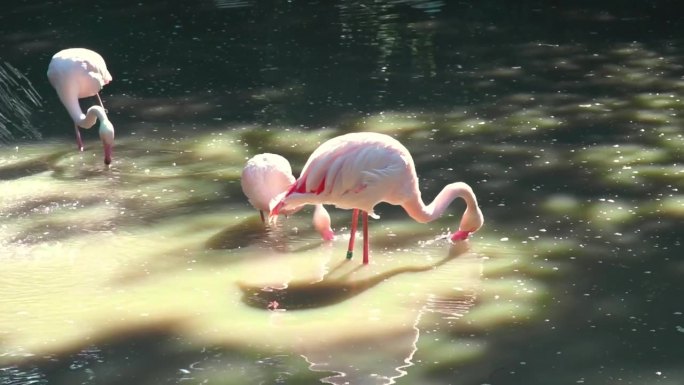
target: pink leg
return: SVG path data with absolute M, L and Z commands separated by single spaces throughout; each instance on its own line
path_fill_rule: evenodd
M 76 125 L 75 124 L 75 129 L 77 145 L 79 151 L 83 151 L 83 144 L 80 133 L 79 127 Z
M 262 223 L 265 223 L 265 219 L 263 211 L 259 210 L 260 215 Z
M 358 221 L 358 209 L 353 209 L 351 225 L 351 230 L 349 244 L 347 253 L 346 257 L 347 259 L 351 259 L 353 255 L 354 244 L 355 242 L 355 237 Z
M 364 243 L 363 248 L 363 264 L 368 264 L 369 262 L 369 247 L 368 224 L 368 213 L 364 210 L 362 214 L 363 230 Z
M 101 99 L 99 95 L 99 93 L 96 93 L 97 98 L 99 102 L 100 106 L 104 108 L 104 106 Z M 105 112 L 108 112 L 106 109 Z

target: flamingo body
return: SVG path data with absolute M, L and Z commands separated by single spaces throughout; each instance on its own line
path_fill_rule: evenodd
M 417 187 L 417 181 L 413 161 L 407 149 L 398 141 L 386 135 L 374 133 L 354 133 L 336 137 L 325 142 L 312 153 L 295 184 L 284 199 L 279 210 L 293 209 L 305 204 L 320 203 L 332 204 L 341 209 L 360 209 L 375 217 L 374 206 L 383 201 L 395 205 L 400 205 L 414 192 L 412 188 Z
M 79 127 L 88 128 L 92 127 L 101 115 L 107 116 L 103 107 L 101 113 L 83 113 L 79 104 L 78 100 L 82 98 L 97 96 L 101 107 L 102 103 L 98 95 L 103 87 L 112 81 L 112 77 L 107 68 L 104 59 L 97 53 L 91 50 L 83 48 L 69 48 L 56 53 L 48 65 L 47 76 L 50 83 L 55 89 L 60 100 L 66 109 L 75 125 L 78 147 L 82 152 L 83 146 L 80 136 Z M 109 148 L 105 147 L 105 164 L 111 162 L 111 144 Z M 100 129 L 102 142 L 106 146 L 110 138 L 113 145 L 113 136 L 106 133 L 104 138 Z M 111 123 L 107 123 L 113 129 Z
M 269 204 L 271 200 L 291 187 L 295 181 L 290 164 L 285 158 L 279 155 L 270 153 L 257 154 L 248 160 L 241 174 L 241 187 L 250 204 L 259 211 L 263 219 L 263 212 L 269 212 Z M 314 227 L 326 241 L 334 238 L 334 234 L 330 226 L 330 216 L 322 205 L 316 205 L 314 210 L 313 221 Z M 292 214 L 298 210 L 284 210 L 283 214 Z
M 451 236 L 451 240 L 461 240 L 467 238 L 469 234 L 478 230 L 483 225 L 483 217 L 472 189 L 466 183 L 458 182 L 445 186 L 432 203 L 426 206 L 422 200 L 414 163 L 409 151 L 397 140 L 385 134 L 366 132 L 359 132 L 342 135 L 331 139 L 322 144 L 312 153 L 304 167 L 300 176 L 292 187 L 272 202 L 270 216 L 275 217 L 282 211 L 295 210 L 306 204 L 333 204 L 339 208 L 361 210 L 365 214 L 375 217 L 374 208 L 378 203 L 383 202 L 402 206 L 411 217 L 421 223 L 429 222 L 439 217 L 453 200 L 460 197 L 464 199 L 467 206 L 457 231 Z M 368 260 L 367 237 L 364 237 L 364 263 Z M 351 234 L 349 255 L 353 246 L 353 233 Z M 353 222 L 352 229 L 356 229 Z

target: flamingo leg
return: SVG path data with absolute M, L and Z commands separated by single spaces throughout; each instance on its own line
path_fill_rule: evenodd
M 96 93 L 96 96 L 100 105 L 100 106 L 104 108 L 104 106 L 99 94 L 100 93 Z M 108 113 L 108 112 L 105 108 L 105 112 Z
M 265 219 L 264 214 L 262 210 L 259 210 L 260 215 L 262 223 L 265 223 Z
M 358 221 L 358 209 L 353 209 L 351 225 L 351 230 L 349 244 L 347 253 L 346 257 L 347 259 L 351 259 L 353 255 L 354 244 L 355 242 L 355 237 Z
M 365 211 L 362 212 L 363 232 L 364 241 L 363 250 L 363 264 L 368 264 L 369 262 L 369 246 L 368 223 L 368 213 Z
M 79 151 L 83 151 L 83 143 L 81 138 L 80 131 L 78 125 L 75 125 L 75 129 L 77 145 Z

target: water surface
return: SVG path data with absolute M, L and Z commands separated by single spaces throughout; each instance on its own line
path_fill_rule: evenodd
M 681 23 L 670 0 L 626 7 L 622 3 L 558 5 L 537 2 L 345 1 L 327 2 L 247 1 L 81 3 L 77 2 L 19 3 L 0 6 L 0 44 L 4 73 L 3 113 L 0 158 L 0 384 L 216 383 L 221 384 L 681 384 L 684 380 L 680 351 L 684 327 L 681 283 L 684 273 L 679 230 L 684 212 L 682 150 L 683 77 Z M 456 201 L 445 216 L 429 224 L 415 224 L 398 206 L 378 205 L 380 219 L 371 221 L 371 265 L 345 260 L 350 212 L 330 208 L 337 240 L 323 243 L 312 227 L 310 208 L 267 230 L 242 194 L 238 178 L 245 160 L 265 150 L 287 156 L 297 174 L 310 154 L 322 141 L 348 131 L 386 132 L 403 142 L 414 156 L 424 199 L 430 201 L 446 183 L 462 180 L 473 186 L 485 216 L 485 227 L 466 242 L 450 244 L 445 236 L 456 227 L 464 206 Z M 50 58 L 59 48 L 82 45 L 102 53 L 115 79 L 101 94 L 118 133 L 112 168 L 105 168 L 96 132 L 84 130 L 85 152 L 76 152 L 72 124 L 44 75 Z

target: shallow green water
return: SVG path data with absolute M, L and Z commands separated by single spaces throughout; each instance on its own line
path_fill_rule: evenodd
M 2 59 L 21 74 L 2 73 L 21 80 L 1 101 L 22 102 L 31 113 L 6 114 L 5 126 L 15 137 L 0 147 L 0 384 L 158 384 L 162 383 L 261 384 L 680 384 L 684 379 L 680 353 L 683 333 L 681 226 L 684 213 L 681 116 L 684 110 L 681 21 L 670 17 L 674 4 L 665 0 L 636 8 L 577 4 L 566 8 L 537 3 L 387 1 L 383 2 L 216 2 L 180 6 L 158 2 L 85 5 L 78 2 L 2 5 L 0 35 Z M 310 224 L 311 209 L 289 218 L 277 228 L 266 230 L 240 190 L 239 177 L 246 158 L 265 150 L 287 156 L 297 174 L 311 152 L 325 139 L 350 131 L 383 131 L 401 140 L 414 156 L 424 198 L 429 202 L 446 183 L 461 180 L 473 185 L 485 216 L 485 227 L 467 242 L 450 245 L 445 236 L 456 227 L 464 206 L 457 201 L 443 218 L 427 225 L 414 223 L 400 208 L 381 204 L 371 225 L 371 265 L 345 260 L 350 212 L 330 208 L 337 240 L 323 243 Z M 118 133 L 113 165 L 106 170 L 95 132 L 84 131 L 86 152 L 76 153 L 71 123 L 44 75 L 50 56 L 65 46 L 87 46 L 103 54 L 115 79 L 101 94 Z M 22 96 L 27 78 L 37 95 Z

